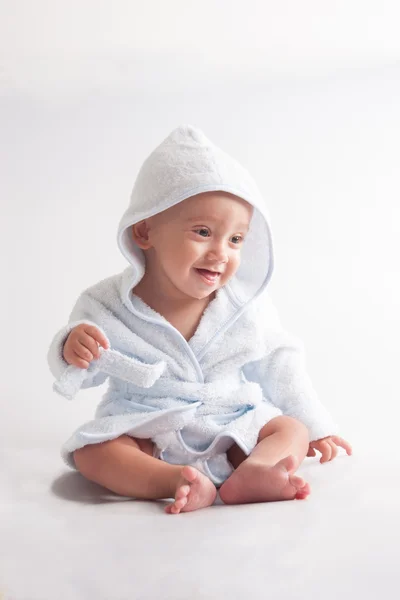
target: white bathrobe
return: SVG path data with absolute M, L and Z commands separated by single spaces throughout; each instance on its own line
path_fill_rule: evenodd
M 151 439 L 155 445 L 155 456 L 170 463 L 194 465 L 219 486 L 233 471 L 225 453 L 234 442 L 248 455 L 254 447 L 260 430 L 270 419 L 283 414 L 294 417 L 306 425 L 312 441 L 338 432 L 329 414 L 319 401 L 305 369 L 302 344 L 284 331 L 266 290 L 273 268 L 272 242 L 268 216 L 261 195 L 249 173 L 239 164 L 207 139 L 202 132 L 189 126 L 182 126 L 173 131 L 149 157 L 140 170 L 132 193 L 130 205 L 121 220 L 118 233 L 118 245 L 130 264 L 124 272 L 104 280 L 83 292 L 73 310 L 67 326 L 57 333 L 48 352 L 49 365 L 56 379 L 54 389 L 70 399 L 82 388 L 100 385 L 108 378 L 108 388 L 96 412 L 94 420 L 82 425 L 63 446 L 62 455 L 67 464 L 74 467 L 73 451 L 86 445 L 99 443 L 125 435 Z M 133 224 L 162 211 L 198 193 L 218 190 L 227 191 L 253 204 L 254 210 L 249 231 L 241 251 L 241 264 L 235 276 L 218 292 L 205 311 L 193 337 L 188 341 L 163 317 L 146 304 L 131 291 L 144 275 L 145 262 L 143 253 L 134 243 L 130 230 Z M 67 365 L 63 358 L 63 346 L 70 331 L 80 323 L 93 324 L 105 334 L 111 346 L 85 370 Z

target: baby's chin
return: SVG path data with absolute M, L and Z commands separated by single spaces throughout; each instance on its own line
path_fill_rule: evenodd
M 193 289 L 187 294 L 194 299 L 200 300 L 204 300 L 208 297 L 215 295 L 216 292 L 223 287 L 224 283 L 223 285 L 217 285 L 213 287 L 210 289 L 201 290 L 197 290 Z
M 191 291 L 185 290 L 185 295 L 193 299 L 199 300 L 203 300 L 212 295 L 216 292 L 216 289 L 212 289 L 214 290 L 210 290 L 202 292 L 193 290 Z
M 199 300 L 204 300 L 208 297 L 214 295 L 215 293 L 221 286 L 216 286 L 209 289 L 204 289 L 204 290 L 187 287 L 185 290 L 181 290 L 185 293 L 185 295 L 193 299 Z

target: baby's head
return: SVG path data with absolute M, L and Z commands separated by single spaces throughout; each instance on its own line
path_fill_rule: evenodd
M 129 205 L 119 223 L 117 240 L 120 250 L 132 266 L 124 272 L 123 300 L 130 306 L 129 292 L 134 289 L 149 299 L 155 294 L 166 300 L 204 300 L 211 299 L 217 289 L 223 287 L 232 306 L 243 308 L 261 293 L 269 282 L 273 268 L 273 249 L 268 217 L 263 198 L 254 180 L 243 166 L 215 145 L 200 130 L 184 124 L 175 129 L 145 160 L 136 178 Z
M 241 249 L 245 241 L 254 208 L 250 204 L 238 197 L 226 192 L 212 191 L 195 195 L 164 211 L 139 222 L 132 226 L 132 234 L 135 244 L 144 251 L 146 262 L 146 277 L 154 284 L 199 300 L 205 298 L 227 283 L 235 274 L 240 264 Z

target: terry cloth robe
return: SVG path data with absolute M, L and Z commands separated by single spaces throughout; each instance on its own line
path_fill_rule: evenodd
M 190 126 L 180 126 L 155 149 L 142 166 L 134 186 L 130 204 L 120 222 L 117 239 L 119 248 L 130 264 L 122 273 L 108 278 L 84 291 L 77 301 L 68 323 L 54 338 L 48 354 L 49 365 L 56 380 L 53 389 L 71 400 L 80 389 L 103 384 L 108 378 L 108 388 L 96 411 L 94 419 L 78 428 L 62 447 L 62 457 L 74 469 L 73 453 L 76 449 L 114 439 L 122 435 L 151 439 L 155 446 L 155 456 L 172 464 L 190 464 L 202 471 L 218 486 L 233 472 L 226 453 L 234 442 L 248 455 L 256 444 L 260 429 L 271 419 L 282 414 L 296 418 L 307 426 L 311 441 L 337 433 L 336 427 L 327 411 L 319 401 L 306 371 L 302 344 L 283 329 L 267 290 L 273 267 L 272 242 L 268 216 L 261 195 L 249 173 L 238 163 L 206 138 L 202 132 Z M 254 208 L 249 231 L 241 250 L 241 265 L 233 278 L 219 290 L 204 312 L 195 334 L 188 342 L 175 327 L 133 293 L 134 288 L 143 276 L 145 269 L 144 253 L 134 243 L 131 233 L 132 225 L 201 192 L 218 190 L 231 193 L 250 203 Z M 63 346 L 71 330 L 80 323 L 95 325 L 108 339 L 109 347 L 84 370 L 68 365 L 63 358 Z

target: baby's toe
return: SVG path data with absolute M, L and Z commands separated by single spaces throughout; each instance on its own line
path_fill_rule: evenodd
M 181 485 L 177 490 L 175 496 L 175 500 L 177 500 L 188 496 L 190 492 L 190 486 L 188 485 Z
M 180 511 L 176 508 L 175 503 L 174 503 L 165 507 L 165 512 L 168 514 L 175 514 Z
M 190 466 L 185 466 L 182 470 L 182 475 L 188 482 L 193 483 L 198 479 L 199 473 L 196 469 Z
M 295 475 L 291 475 L 293 476 L 290 476 L 290 482 L 295 488 L 299 490 L 303 488 L 306 484 L 305 480 L 301 477 Z
M 181 510 L 185 507 L 188 501 L 188 496 L 184 496 L 175 500 L 173 503 L 166 507 L 165 511 L 169 514 L 179 514 Z
M 310 494 L 311 490 L 310 486 L 308 483 L 304 483 L 306 484 L 300 489 L 298 489 L 298 490 L 295 497 L 297 499 L 304 499 Z
M 185 496 L 181 498 L 177 500 L 176 500 L 174 504 L 176 508 L 180 511 L 186 505 L 188 501 L 188 497 L 186 496 Z

